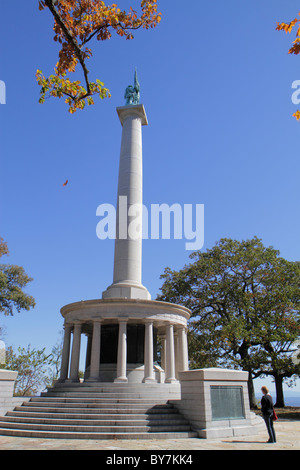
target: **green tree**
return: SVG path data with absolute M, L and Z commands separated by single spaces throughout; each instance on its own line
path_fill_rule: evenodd
M 11 346 L 7 348 L 5 369 L 13 370 L 19 372 L 15 384 L 15 389 L 14 394 L 18 396 L 30 396 L 35 395 L 45 388 L 49 382 L 49 378 L 47 374 L 49 363 L 51 359 L 51 355 L 47 355 L 44 348 L 40 350 L 36 349 L 32 349 L 30 345 L 26 348 L 19 347 L 15 353 Z
M 183 304 L 192 310 L 192 316 L 190 323 L 190 357 L 192 367 L 203 367 L 214 366 L 240 368 L 249 372 L 248 388 L 251 407 L 255 405 L 253 378 L 263 374 L 274 375 L 278 397 L 282 391 L 282 381 L 285 376 L 290 377 L 292 367 L 290 357 L 293 351 L 292 343 L 300 336 L 300 297 L 299 293 L 300 273 L 300 262 L 288 262 L 279 256 L 279 252 L 271 247 L 265 248 L 260 239 L 256 238 L 241 242 L 230 239 L 222 239 L 211 249 L 204 252 L 195 252 L 190 257 L 195 261 L 177 272 L 167 268 L 162 276 L 164 280 L 160 300 Z
M 23 292 L 23 290 L 32 279 L 26 273 L 22 267 L 16 265 L 0 264 L 0 312 L 4 312 L 4 315 L 13 315 L 15 308 L 18 313 L 22 310 L 29 310 L 35 306 L 35 301 L 33 297 Z M 0 237 L 0 258 L 4 255 L 8 255 L 8 251 L 7 244 Z
M 50 360 L 49 362 L 48 377 L 48 381 L 47 386 L 53 386 L 55 381 L 57 380 L 59 376 L 61 363 L 63 344 L 63 331 L 61 331 L 60 334 L 59 338 L 55 345 L 52 347 Z

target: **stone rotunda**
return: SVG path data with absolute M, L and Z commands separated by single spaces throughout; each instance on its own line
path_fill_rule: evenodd
M 65 306 L 60 310 L 64 320 L 64 340 L 62 362 L 59 383 L 79 382 L 78 374 L 80 360 L 81 338 L 83 334 L 87 336 L 87 345 L 85 359 L 84 382 L 106 382 L 174 384 L 178 383 L 178 373 L 188 370 L 187 331 L 187 322 L 191 314 L 187 308 L 166 302 L 153 301 L 148 291 L 142 284 L 142 204 L 143 200 L 142 177 L 142 127 L 148 124 L 144 106 L 140 104 L 131 104 L 116 109 L 122 126 L 122 135 L 119 170 L 113 283 L 103 292 L 102 299 L 77 302 Z M 130 236 L 130 224 L 133 220 L 139 228 L 139 236 Z M 158 341 L 160 345 L 160 366 L 157 362 Z

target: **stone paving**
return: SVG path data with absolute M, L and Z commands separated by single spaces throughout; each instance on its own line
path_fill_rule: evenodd
M 179 452 L 188 450 L 192 451 L 203 450 L 300 450 L 300 421 L 285 421 L 281 420 L 275 423 L 275 429 L 277 436 L 277 443 L 273 444 L 266 444 L 268 438 L 266 430 L 261 432 L 257 436 L 217 439 L 183 439 L 161 440 L 97 440 L 47 439 L 26 438 L 6 436 L 0 436 L 0 450 L 102 450 L 115 452 L 129 450 L 141 451 L 145 450 L 158 451 L 170 450 Z

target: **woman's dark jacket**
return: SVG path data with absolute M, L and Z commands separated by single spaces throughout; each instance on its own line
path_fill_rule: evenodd
M 261 406 L 262 414 L 271 416 L 273 413 L 273 407 L 274 409 L 273 401 L 271 395 L 267 394 L 268 395 L 264 395 L 261 400 Z

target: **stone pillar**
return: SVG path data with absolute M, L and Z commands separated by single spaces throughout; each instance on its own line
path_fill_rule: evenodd
M 175 375 L 175 361 L 174 340 L 174 328 L 172 324 L 168 324 L 166 328 L 166 377 L 165 382 L 168 383 L 176 383 L 177 381 Z
M 161 338 L 161 366 L 164 371 L 165 371 L 166 367 L 166 339 L 165 335 L 162 335 Z
M 64 382 L 68 377 L 69 361 L 70 351 L 71 331 L 72 328 L 71 325 L 65 325 L 64 328 L 64 339 L 62 355 L 61 370 L 60 375 L 59 382 Z
M 188 345 L 187 334 L 187 330 L 188 329 L 184 328 L 183 335 L 183 369 L 184 371 L 188 371 L 189 370 L 188 355 Z
M 114 260 L 114 268 L 113 283 L 102 295 L 103 298 L 117 298 L 150 299 L 150 295 L 148 291 L 142 284 L 142 177 L 142 126 L 148 124 L 145 110 L 143 105 L 133 105 L 116 108 L 122 125 L 122 138 L 120 156 L 117 203 L 116 226 L 116 234 Z M 140 227 L 139 232 L 130 230 L 133 226 L 130 222 L 134 222 L 134 228 Z
M 145 336 L 144 359 L 144 375 L 143 382 L 146 383 L 156 382 L 154 374 L 153 361 L 153 322 L 147 322 L 146 320 L 145 327 Z
M 79 322 L 74 324 L 73 340 L 72 349 L 71 361 L 70 372 L 70 381 L 74 382 L 78 382 L 79 380 L 78 376 L 79 368 L 80 351 L 81 335 L 81 323 Z
M 90 334 L 86 334 L 87 340 L 86 354 L 85 369 L 85 373 L 84 377 L 86 380 L 89 376 L 89 373 L 87 376 L 87 370 L 90 366 L 91 358 L 91 353 L 92 339 L 92 335 Z
M 178 371 L 180 372 L 189 370 L 188 369 L 188 353 L 187 340 L 187 336 L 186 329 L 183 327 L 178 329 L 178 334 L 179 348 L 178 352 L 179 354 L 179 358 Z
M 174 346 L 175 364 L 175 376 L 177 380 L 178 378 L 178 373 L 180 365 L 179 366 L 180 361 L 179 348 L 179 342 L 177 330 L 175 330 L 174 333 Z
M 93 330 L 92 343 L 91 356 L 90 371 L 90 375 L 88 381 L 99 381 L 100 354 L 101 340 L 101 320 L 95 320 L 93 324 Z
M 13 398 L 15 381 L 19 372 L 1 369 L 0 370 L 0 416 L 4 416 L 8 411 L 12 411 L 17 406 L 16 399 Z
M 129 382 L 126 375 L 127 363 L 127 320 L 121 319 L 119 321 L 119 331 L 118 344 L 117 367 L 117 376 L 114 382 Z

